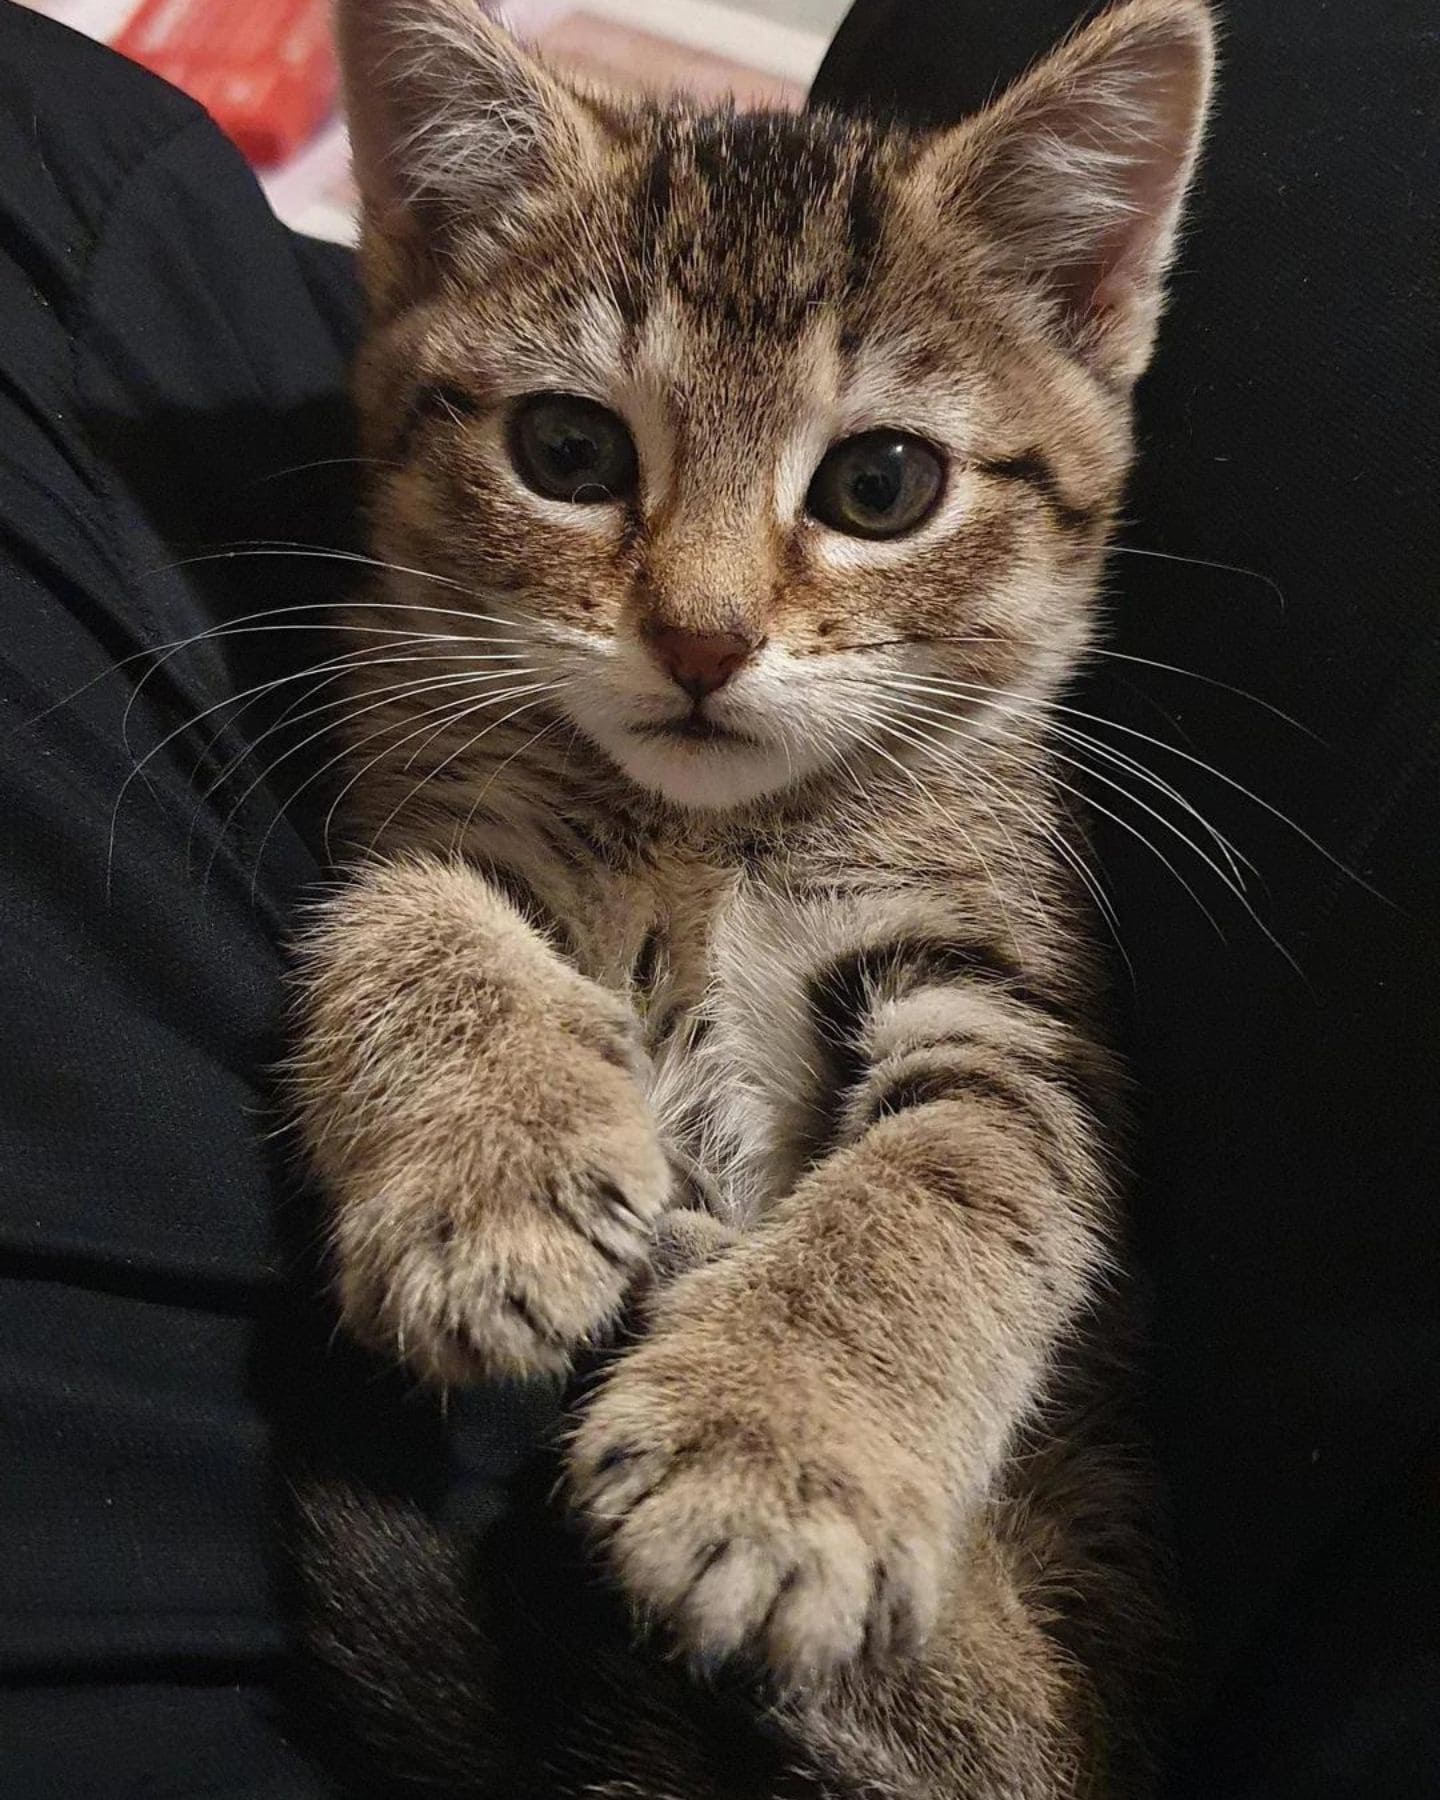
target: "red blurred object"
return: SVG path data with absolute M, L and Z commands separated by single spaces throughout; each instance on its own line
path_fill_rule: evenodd
M 114 47 L 200 101 L 255 165 L 266 166 L 285 160 L 310 136 L 333 108 L 338 83 L 327 0 L 165 0 L 146 0 L 114 40 Z

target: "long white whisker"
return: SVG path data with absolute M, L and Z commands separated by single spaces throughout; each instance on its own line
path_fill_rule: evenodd
M 143 649 L 111 663 L 95 675 L 23 722 L 32 728 L 100 684 L 139 662 L 150 663 L 131 698 L 132 703 L 147 680 L 181 651 L 202 643 L 230 637 L 288 631 L 315 633 L 317 626 L 311 622 L 290 625 L 249 623 L 253 621 L 279 619 L 293 613 L 314 612 L 335 613 L 339 608 L 335 602 L 314 602 L 264 609 L 183 637 Z M 460 609 L 439 607 L 425 604 L 367 600 L 363 609 L 415 612 L 437 617 L 465 618 L 488 623 L 510 623 Z M 501 643 L 525 646 L 527 641 L 512 629 L 507 634 L 435 633 L 418 634 L 430 642 Z M 337 633 L 364 634 L 377 637 L 406 637 L 414 635 L 413 628 L 393 628 L 338 621 L 324 626 L 326 636 Z
M 1014 799 L 990 779 L 988 774 L 971 759 L 964 757 L 957 743 L 954 747 L 955 760 L 975 781 L 974 796 L 986 810 L 1003 836 L 1029 889 L 1038 914 L 1043 915 L 1045 910 L 1029 870 L 1029 859 L 1022 854 L 1002 816 L 987 796 L 986 789 L 994 785 L 1008 803 Z M 892 711 L 884 714 L 872 711 L 871 718 L 885 729 L 906 735 L 913 744 L 923 747 L 923 741 L 907 731 L 908 722 L 903 713 Z
M 121 719 L 121 739 L 126 749 L 133 759 L 129 736 L 129 723 L 133 710 L 149 680 L 182 650 L 203 641 L 240 634 L 247 618 L 260 618 L 280 616 L 289 611 L 334 610 L 320 603 L 305 603 L 296 608 L 272 609 L 253 615 L 246 615 L 229 625 L 210 628 L 203 632 L 162 647 L 163 653 L 140 677 L 127 700 Z M 504 621 L 483 619 L 481 615 L 467 614 L 457 611 L 455 616 L 474 618 L 480 622 L 502 623 Z M 263 630 L 312 629 L 308 627 L 267 625 Z M 449 609 L 414 607 L 414 611 L 431 612 L 438 616 Z M 515 643 L 513 638 L 495 638 L 487 641 Z
M 1237 780 L 1194 754 L 1138 729 L 1060 702 L 1042 701 L 1037 705 L 1102 726 L 1151 745 L 1187 763 L 1230 788 L 1273 817 L 1296 835 L 1339 872 L 1351 879 L 1377 899 L 1389 904 L 1388 900 L 1354 871 L 1350 869 L 1303 827 L 1272 804 Z M 954 681 L 948 678 L 927 675 L 916 679 L 932 685 L 935 691 L 948 690 L 983 699 L 992 692 L 1018 699 L 1010 690 L 986 688 L 977 684 Z M 882 682 L 889 677 L 876 677 Z
M 1243 891 L 1224 870 L 1171 820 L 1118 783 L 1056 750 L 1052 744 L 1034 741 L 1003 730 L 1002 736 L 1042 750 L 1047 762 L 1062 761 L 1110 787 L 1175 836 L 1206 864 L 1244 909 L 1253 924 L 1303 980 L 1305 974 L 1294 957 L 1259 914 Z M 1046 767 L 1045 778 L 1110 820 L 1146 846 L 1176 878 L 1195 901 L 1224 942 L 1226 937 L 1214 916 L 1193 887 L 1153 841 L 1131 823 L 1095 798 L 1063 780 L 1052 767 Z M 958 728 L 955 722 L 946 720 L 946 730 L 952 733 Z M 936 741 L 934 751 L 944 755 L 945 747 Z
M 514 689 L 498 698 L 505 699 L 528 693 L 535 696 L 489 724 L 454 750 L 432 769 L 426 771 L 393 808 L 372 835 L 367 849 L 370 853 L 401 811 L 405 808 L 419 791 L 461 756 L 468 754 L 482 738 L 537 702 L 541 694 L 559 691 L 565 684 L 561 682 L 541 682 L 530 688 Z M 445 723 L 442 729 L 450 729 L 472 713 L 496 702 L 487 699 Z
M 1048 735 L 1099 758 L 1135 776 L 1169 800 L 1193 820 L 1215 845 L 1237 887 L 1243 891 L 1245 886 L 1241 866 L 1258 875 L 1253 863 L 1178 790 L 1137 760 L 1052 717 L 1037 721 L 1029 706 L 1023 702 L 1010 707 L 998 705 L 992 696 L 1005 690 L 984 690 L 989 711 L 1033 723 Z M 963 729 L 948 712 L 913 701 L 906 701 L 910 712 L 940 721 L 947 729 L 963 733 Z M 1094 778 L 1104 781 L 1108 779 L 1097 771 Z
M 862 739 L 868 749 L 901 773 L 919 792 L 928 805 L 933 806 L 952 826 L 975 857 L 995 899 L 1013 947 L 1019 952 L 1020 944 L 1007 906 L 1003 888 L 995 881 L 994 874 L 971 834 L 949 810 L 941 804 L 914 771 L 902 760 L 896 757 L 874 738 L 867 737 Z
M 349 666 L 382 666 L 397 662 L 444 661 L 462 658 L 470 663 L 518 659 L 520 652 L 493 652 L 470 655 L 464 651 L 446 652 L 433 656 L 379 657 L 376 651 L 393 647 L 367 645 L 227 695 L 192 715 L 168 732 L 136 762 L 127 776 L 120 798 L 131 781 L 142 774 L 149 762 L 177 738 L 193 730 L 211 716 L 230 706 L 237 706 L 237 711 L 224 723 L 228 729 L 249 708 L 280 688 L 337 670 L 343 674 Z M 401 640 L 403 644 L 419 645 L 432 641 L 427 634 Z M 122 737 L 125 733 L 125 720 L 122 720 Z
M 442 675 L 411 677 L 377 686 L 367 685 L 360 695 L 350 691 L 296 713 L 293 704 L 282 716 L 248 742 L 225 766 L 200 795 L 201 807 L 220 786 L 269 739 L 282 730 L 295 727 L 311 719 L 352 706 L 359 700 L 397 700 L 437 693 L 449 687 L 462 686 L 473 689 L 480 684 L 536 673 L 534 669 L 508 667 L 500 670 L 464 670 Z M 353 670 L 340 670 L 319 686 L 330 685 L 352 674 Z M 401 663 L 432 660 L 424 657 L 386 659 L 382 661 Z M 318 687 L 301 696 L 301 700 L 313 697 Z M 324 730 L 334 730 L 333 722 Z
M 458 696 L 422 713 L 418 717 L 406 716 L 383 725 L 354 743 L 347 743 L 307 776 L 284 801 L 268 824 L 257 848 L 252 885 L 253 894 L 265 848 L 271 834 L 298 797 L 339 763 L 353 755 L 377 737 L 386 736 L 401 726 L 409 725 L 413 728 L 365 765 L 364 773 L 385 755 L 393 754 L 412 738 L 427 729 L 428 721 L 438 713 L 453 713 L 455 720 L 466 716 L 466 709 L 475 710 L 502 703 L 516 692 L 527 690 L 511 688 L 492 694 L 477 703 L 468 696 Z M 359 776 L 353 776 L 328 809 L 322 837 L 327 858 L 331 858 L 329 830 L 336 809 Z M 306 744 L 335 731 L 334 722 L 304 740 Z M 374 706 L 368 706 L 346 720 L 346 725 L 362 713 L 374 710 Z M 262 778 L 268 778 L 281 759 L 277 759 Z M 381 707 L 392 703 L 387 701 L 379 701 Z M 295 752 L 287 750 L 286 757 Z
M 1273 703 L 1250 691 L 1200 671 L 1161 660 L 1118 651 L 1107 646 L 1091 644 L 1083 652 L 1084 660 L 1099 659 L 1122 662 L 1171 674 L 1211 687 L 1254 705 L 1327 749 L 1326 740 L 1309 726 Z M 816 654 L 832 655 L 933 644 L 993 644 L 992 638 L 980 633 L 948 633 L 909 636 L 836 645 Z M 1045 640 L 1016 638 L 1012 641 L 1024 647 L 1043 650 L 1050 647 Z
M 1228 941 L 1218 921 L 1191 884 L 1175 865 L 1153 841 L 1131 823 L 1059 776 L 1052 770 L 1046 770 L 1045 779 L 1077 799 L 1084 805 L 1110 820 L 1147 848 L 1162 864 L 1190 896 L 1222 941 Z M 929 745 L 931 752 L 944 756 L 946 747 L 936 742 Z
M 1111 543 L 1106 554 L 1132 556 L 1198 567 L 1237 575 L 1260 582 L 1274 593 L 1283 612 L 1287 606 L 1285 595 L 1278 582 L 1263 572 L 1216 560 Z
M 1072 756 L 1057 748 L 1052 740 L 1054 734 L 1041 725 L 1045 735 L 1044 750 L 1046 755 L 1084 773 L 1127 798 L 1163 828 L 1174 835 L 1197 855 L 1235 897 L 1251 910 L 1243 888 L 1226 867 L 1186 833 L 1176 823 L 1111 777 L 1078 761 Z M 1005 716 L 1022 719 L 1031 725 L 1039 723 L 1020 708 L 995 708 Z M 963 732 L 963 726 L 944 714 L 936 714 L 948 732 Z
M 380 466 L 398 469 L 404 466 L 390 459 L 365 456 L 345 456 L 319 459 L 273 471 L 254 478 L 247 486 L 263 485 L 286 477 L 322 468 L 338 466 Z
M 551 730 L 565 723 L 563 716 L 557 715 L 501 761 L 495 768 L 479 791 L 452 838 L 454 854 L 459 855 L 476 813 L 496 780 L 515 759 L 528 750 Z M 467 754 L 485 733 L 481 732 L 463 747 Z M 556 692 L 568 686 L 568 682 L 556 683 Z M 527 709 L 521 706 L 517 712 Z M 527 702 L 527 706 L 537 702 Z
M 246 786 L 228 810 L 217 834 L 217 849 L 231 823 L 256 789 L 271 778 L 283 764 L 320 739 L 332 734 L 337 728 L 337 722 L 332 720 L 283 751 L 269 762 Z M 279 819 L 299 795 L 348 753 L 348 746 L 326 762 L 295 789 L 269 823 L 257 851 L 252 890 L 258 875 L 261 853 Z M 343 723 L 347 724 L 394 703 L 390 698 L 382 696 L 356 708 Z M 212 851 L 211 865 L 207 868 L 206 880 L 215 857 Z M 411 723 L 408 716 L 397 723 Z
M 1174 674 L 1229 694 L 1256 706 L 1298 731 L 1319 745 L 1328 748 L 1325 740 L 1309 726 L 1273 703 L 1249 691 L 1204 673 L 1160 660 L 1122 652 L 1103 646 L 1092 646 L 1084 653 L 1087 658 L 1097 657 Z
M 306 558 L 331 561 L 412 577 L 467 594 L 475 592 L 463 583 L 433 572 L 377 558 L 361 552 L 305 543 L 293 540 L 243 540 L 226 547 L 155 566 L 140 572 L 143 578 L 184 568 L 219 561 L 269 557 Z
M 1074 872 L 1093 900 L 1111 935 L 1133 982 L 1135 978 L 1133 963 L 1120 935 L 1118 915 L 1103 883 L 1060 828 L 1021 794 L 1009 788 L 982 765 L 960 757 L 956 749 L 956 759 L 968 777 L 982 788 L 989 787 L 997 793 L 1004 804 L 1019 811 Z M 887 727 L 907 737 L 918 748 L 929 751 L 936 746 L 922 733 L 909 733 L 902 715 L 886 714 Z M 1003 831 L 1023 869 L 1027 860 L 1020 853 L 997 811 L 981 792 L 976 793 Z M 1036 895 L 1037 910 L 1043 910 Z

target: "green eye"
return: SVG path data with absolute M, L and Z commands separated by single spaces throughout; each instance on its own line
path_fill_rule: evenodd
M 808 512 L 823 524 L 850 535 L 878 539 L 898 536 L 916 527 L 934 510 L 944 483 L 944 464 L 938 451 L 922 439 L 895 430 L 876 430 L 852 437 L 832 446 L 815 472 L 805 501 Z
M 603 504 L 628 497 L 636 487 L 638 468 L 635 447 L 627 427 L 617 415 L 594 401 L 568 394 L 538 394 L 520 401 L 511 415 L 508 434 L 509 451 L 516 469 L 524 483 L 540 495 L 579 504 Z

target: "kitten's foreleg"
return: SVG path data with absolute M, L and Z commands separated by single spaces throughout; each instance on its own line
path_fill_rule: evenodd
M 832 1097 L 839 1140 L 756 1232 L 720 1261 L 681 1279 L 660 1302 L 652 1336 L 619 1364 L 581 1422 L 571 1454 L 574 1489 L 629 1591 L 702 1656 L 756 1655 L 789 1687 L 819 1682 L 863 1656 L 922 1644 L 934 1624 L 948 1576 L 1021 1424 L 1031 1413 L 1056 1347 L 1083 1307 L 1102 1262 L 1105 1186 L 1088 1111 L 1074 1084 L 1085 1050 L 1077 1033 L 1017 982 L 956 947 L 892 942 L 857 959 L 845 981 L 809 984 L 830 1032 L 847 1034 L 846 1088 Z
M 636 1022 L 627 1003 L 569 967 L 498 887 L 468 866 L 420 858 L 370 867 L 330 899 L 302 947 L 302 1026 L 293 1082 L 303 1143 L 330 1199 L 342 1312 L 359 1338 L 403 1358 L 425 1378 L 443 1381 L 563 1371 L 574 1349 L 606 1326 L 646 1255 L 652 1223 L 667 1200 L 671 1177 L 642 1090 L 643 1059 Z

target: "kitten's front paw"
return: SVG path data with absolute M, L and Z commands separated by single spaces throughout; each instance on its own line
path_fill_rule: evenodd
M 385 1175 L 370 1183 L 357 1171 L 334 1224 L 341 1308 L 350 1331 L 373 1347 L 399 1354 L 424 1379 L 451 1385 L 488 1377 L 565 1373 L 576 1350 L 596 1340 L 616 1315 L 647 1257 L 654 1221 L 668 1201 L 671 1175 L 638 1079 L 639 1059 L 616 1003 L 577 979 L 567 1007 L 550 1000 L 545 1014 L 521 1012 L 492 1041 L 469 1089 L 446 1111 L 429 1095 L 433 1116 L 418 1129 L 406 1119 L 407 1145 L 388 1157 Z
M 718 1317 L 661 1324 L 656 1336 L 623 1358 L 587 1409 L 572 1444 L 571 1490 L 626 1590 L 644 1613 L 664 1620 L 688 1649 L 703 1661 L 734 1657 L 758 1661 L 783 1691 L 820 1683 L 862 1657 L 906 1653 L 924 1642 L 936 1617 L 949 1514 L 942 1478 L 887 1430 L 882 1408 L 805 1349 L 795 1353 L 783 1334 L 756 1335 L 754 1319 Z M 692 1299 L 709 1270 L 683 1283 Z

